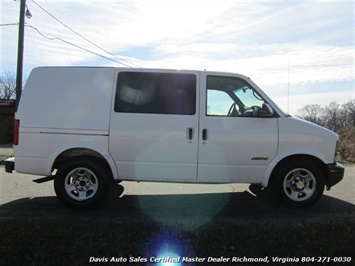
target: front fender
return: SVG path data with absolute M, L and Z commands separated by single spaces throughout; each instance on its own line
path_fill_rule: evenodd
M 280 153 L 272 160 L 268 166 L 265 171 L 262 179 L 262 183 L 261 183 L 263 187 L 267 187 L 269 183 L 270 178 L 273 171 L 278 164 L 280 162 L 284 159 L 294 156 L 308 156 L 316 158 L 323 162 L 324 164 L 328 163 L 325 155 L 316 150 L 307 148 L 305 147 L 298 147 L 292 149 L 286 150 Z

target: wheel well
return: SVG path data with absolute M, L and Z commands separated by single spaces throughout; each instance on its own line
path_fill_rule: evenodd
M 271 173 L 268 184 L 268 186 L 271 184 L 272 180 L 279 168 L 281 168 L 281 167 L 289 162 L 297 160 L 310 160 L 314 163 L 317 164 L 323 173 L 326 181 L 327 179 L 328 181 L 328 174 L 326 166 L 319 158 L 310 155 L 304 154 L 300 154 L 296 155 L 293 155 L 286 157 L 277 163 L 277 165 L 276 165 Z
M 74 158 L 81 157 L 85 157 L 92 158 L 95 160 L 99 161 L 101 164 L 105 166 L 105 168 L 110 175 L 110 176 L 113 180 L 113 176 L 111 168 L 105 158 L 99 153 L 93 150 L 85 148 L 73 148 L 68 150 L 67 150 L 58 155 L 56 159 L 53 164 L 52 171 L 58 170 L 59 167 L 64 163 Z

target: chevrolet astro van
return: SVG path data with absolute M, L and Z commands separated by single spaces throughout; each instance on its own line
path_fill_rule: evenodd
M 335 160 L 338 147 L 338 136 L 331 131 L 311 123 L 287 115 L 249 78 L 239 74 L 204 71 L 118 68 L 108 67 L 40 67 L 33 70 L 28 79 L 16 114 L 14 144 L 15 157 L 5 161 L 6 171 L 45 176 L 43 180 L 54 180 L 54 188 L 57 196 L 64 205 L 76 209 L 88 209 L 96 206 L 102 202 L 113 184 L 122 181 L 142 181 L 200 183 L 250 183 L 272 188 L 289 207 L 306 207 L 321 199 L 325 186 L 329 189 L 343 178 L 345 168 Z

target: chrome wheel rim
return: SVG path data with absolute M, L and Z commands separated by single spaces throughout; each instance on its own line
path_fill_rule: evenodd
M 314 175 L 309 170 L 302 168 L 297 168 L 289 172 L 286 176 L 283 183 L 283 189 L 287 197 L 294 201 L 304 201 L 310 198 L 315 193 L 316 189 L 316 179 Z
M 91 170 L 87 168 L 80 167 L 74 169 L 68 173 L 65 179 L 65 190 L 69 197 L 77 201 L 83 201 L 92 198 L 96 193 L 98 189 L 98 178 Z

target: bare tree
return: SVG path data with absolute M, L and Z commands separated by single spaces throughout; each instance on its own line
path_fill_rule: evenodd
M 15 75 L 10 73 L 11 72 L 3 72 L 5 73 L 1 76 L 0 77 L 0 98 L 3 99 L 15 99 L 16 93 L 16 80 Z
M 324 108 L 319 105 L 306 105 L 298 111 L 300 115 L 298 116 L 301 118 L 311 122 L 314 123 L 321 125 L 324 125 L 324 119 L 323 121 L 324 112 L 325 112 Z
M 355 163 L 355 99 L 353 99 L 348 102 L 342 105 L 335 102 L 331 102 L 328 106 L 322 107 L 318 105 L 307 105 L 299 110 L 299 117 L 301 118 L 326 127 L 338 133 L 340 140 L 340 144 L 339 151 L 342 162 Z
M 336 102 L 334 101 L 330 103 L 328 107 L 326 107 L 326 117 L 327 121 L 326 123 L 326 127 L 336 132 L 341 128 L 342 128 L 341 114 L 340 105 Z
M 355 127 L 355 99 L 353 99 L 342 105 L 342 109 L 344 110 L 345 120 L 345 126 L 351 126 Z

